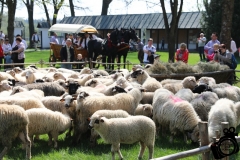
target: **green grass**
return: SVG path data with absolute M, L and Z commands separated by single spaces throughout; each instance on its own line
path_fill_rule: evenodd
M 71 146 L 71 139 L 64 140 L 65 134 L 59 135 L 59 140 L 58 144 L 59 148 L 55 150 L 51 147 L 47 145 L 47 135 L 40 136 L 40 140 L 36 141 L 35 145 L 32 149 L 32 160 L 95 160 L 111 160 L 111 154 L 110 150 L 111 146 L 108 144 L 103 143 L 101 139 L 98 140 L 98 145 L 94 148 L 90 148 L 88 138 L 83 137 L 80 143 L 76 146 Z M 189 142 L 186 144 L 184 143 L 182 135 L 176 137 L 173 144 L 170 144 L 168 140 L 170 137 L 159 137 L 156 139 L 154 153 L 154 158 L 160 157 L 187 150 L 193 149 L 198 147 L 198 144 L 193 144 Z M 49 50 L 39 51 L 36 52 L 31 50 L 26 52 L 26 56 L 25 63 L 37 64 L 38 68 L 40 65 L 36 63 L 41 60 L 41 59 L 48 63 L 49 54 L 50 54 Z M 128 145 L 122 144 L 121 149 L 124 159 L 129 160 L 137 159 L 137 157 L 139 150 L 139 143 Z M 13 147 L 7 154 L 4 159 L 16 160 L 20 160 L 25 158 L 25 151 L 21 149 L 20 141 L 18 140 L 13 143 Z M 128 55 L 127 60 L 135 64 L 139 63 L 136 52 L 130 52 Z M 191 53 L 189 57 L 189 64 L 194 65 L 199 61 L 199 54 Z M 161 56 L 161 61 L 167 62 L 168 56 L 167 52 L 158 52 Z M 201 159 L 201 155 L 195 155 L 183 160 L 196 160 Z M 239 154 L 233 155 L 229 158 L 232 160 L 240 159 L 240 155 Z M 147 159 L 148 155 L 148 151 L 147 148 L 144 154 L 144 159 Z M 116 159 L 119 159 L 117 154 L 115 154 Z M 240 64 L 237 69 L 240 70 Z M 42 66 L 47 68 L 47 65 Z M 240 62 L 240 59 L 237 60 Z

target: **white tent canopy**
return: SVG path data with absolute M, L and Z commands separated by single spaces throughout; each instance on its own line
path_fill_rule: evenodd
M 82 33 L 86 32 L 91 33 L 97 33 L 96 27 L 95 29 L 93 26 L 84 24 L 55 24 L 53 25 L 52 25 L 50 29 L 48 31 L 63 33 L 80 33 L 78 32 Z

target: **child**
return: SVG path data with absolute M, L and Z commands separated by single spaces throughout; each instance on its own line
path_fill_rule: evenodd
M 214 55 L 218 53 L 220 53 L 219 48 L 219 44 L 217 43 L 216 42 L 213 46 L 214 52 L 211 54 L 204 53 L 206 54 L 204 55 L 208 58 L 207 59 L 208 62 L 213 60 L 214 59 Z
M 77 60 L 75 61 L 80 62 L 84 62 L 83 57 L 82 59 L 82 54 L 78 54 L 77 56 Z M 76 69 L 83 69 L 84 68 L 84 64 L 80 63 L 77 63 L 79 64 L 75 64 L 77 65 Z
M 180 49 L 177 49 L 175 57 L 176 61 L 183 61 L 184 63 L 188 63 L 188 59 L 189 53 L 187 47 L 188 46 L 184 43 L 181 43 L 180 45 Z

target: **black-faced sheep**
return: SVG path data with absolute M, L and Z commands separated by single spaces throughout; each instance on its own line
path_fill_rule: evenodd
M 28 128 L 29 120 L 27 115 L 23 108 L 19 106 L 15 105 L 0 104 L 0 125 L 1 123 L 0 130 L 0 137 L 2 144 L 4 147 L 3 151 L 0 154 L 0 159 L 3 159 L 3 156 L 7 154 L 7 152 L 11 149 L 12 145 L 12 141 L 18 136 L 21 140 L 26 146 L 26 159 L 30 159 L 31 157 L 31 142 L 28 135 Z
M 111 147 L 112 157 L 113 160 L 115 159 L 115 153 L 116 151 L 119 155 L 120 159 L 124 159 L 120 151 L 120 143 L 133 144 L 131 143 L 140 142 L 141 149 L 140 150 L 138 157 L 140 160 L 142 157 L 146 146 L 148 148 L 149 152 L 149 159 L 152 159 L 153 157 L 155 138 L 155 134 L 156 128 L 154 123 L 150 118 L 143 116 L 133 116 L 125 118 L 116 118 L 108 119 L 104 117 L 100 117 L 97 115 L 93 117 L 92 116 L 89 125 L 92 128 L 97 132 L 98 132 L 105 142 L 112 145 Z

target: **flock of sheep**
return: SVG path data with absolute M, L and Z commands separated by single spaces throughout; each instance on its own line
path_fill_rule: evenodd
M 93 70 L 85 68 L 78 72 L 61 68 L 38 69 L 34 66 L 30 66 L 23 70 L 17 67 L 7 72 L 0 72 L 0 138 L 4 147 L 3 151 L 0 154 L 0 160 L 12 146 L 12 141 L 18 136 L 22 142 L 22 147 L 26 149 L 26 158 L 31 159 L 31 149 L 34 145 L 34 139 L 39 138 L 39 135 L 48 134 L 49 139 L 47 143 L 57 149 L 58 145 L 58 135 L 67 132 L 65 136 L 72 137 L 72 144 L 78 144 L 83 134 L 90 134 L 90 145 L 93 146 L 97 145 L 97 138 L 100 136 L 106 143 L 111 144 L 112 159 L 115 159 L 115 152 L 119 155 L 120 159 L 123 159 L 120 149 L 120 143 L 133 144 L 131 143 L 140 142 L 140 150 L 138 158 L 142 158 L 146 146 L 149 152 L 149 159 L 153 158 L 155 137 L 161 135 L 169 135 L 169 141 L 174 144 L 174 137 L 181 132 L 184 136 L 184 142 L 190 139 L 194 142 L 199 142 L 199 132 L 198 123 L 201 121 L 208 121 L 209 139 L 211 142 L 216 130 L 222 130 L 221 126 L 221 122 L 229 122 L 229 126 L 236 127 L 240 122 L 240 88 L 225 83 L 217 84 L 213 78 L 207 77 L 203 77 L 198 80 L 191 76 L 186 77 L 182 80 L 166 79 L 160 82 L 150 76 L 146 70 L 139 65 L 135 65 L 130 73 L 127 69 L 121 69 L 110 74 L 102 70 Z

